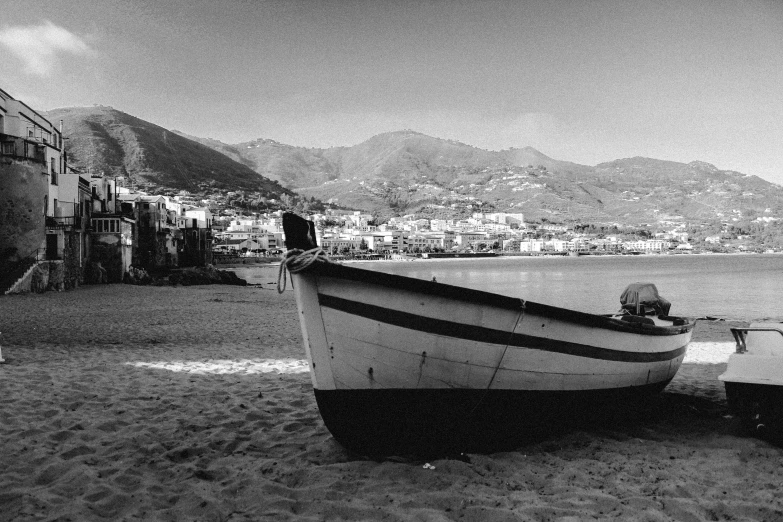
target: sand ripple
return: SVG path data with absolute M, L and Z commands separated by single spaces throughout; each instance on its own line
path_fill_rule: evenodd
M 307 372 L 293 297 L 260 287 L 139 288 L 120 285 L 79 289 L 73 292 L 0 298 L 0 341 L 7 364 L 0 365 L 0 521 L 23 520 L 216 520 L 545 520 L 560 521 L 599 520 L 783 520 L 782 449 L 743 435 L 727 412 L 722 384 L 717 380 L 733 347 L 726 325 L 714 324 L 698 333 L 676 378 L 644 415 L 563 433 L 524 445 L 512 452 L 481 455 L 428 456 L 426 460 L 404 455 L 379 461 L 348 453 L 336 443 L 322 423 Z

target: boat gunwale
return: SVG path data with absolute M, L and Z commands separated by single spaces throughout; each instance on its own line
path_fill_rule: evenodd
M 594 314 L 528 301 L 522 299 L 484 291 L 400 275 L 365 269 L 327 261 L 321 261 L 311 264 L 306 271 L 322 276 L 367 283 L 460 301 L 512 310 L 523 310 L 531 314 L 589 327 L 600 328 L 651 336 L 664 336 L 684 334 L 692 330 L 695 325 L 695 319 L 679 317 L 687 322 L 682 325 L 666 326 L 623 321 L 607 315 Z

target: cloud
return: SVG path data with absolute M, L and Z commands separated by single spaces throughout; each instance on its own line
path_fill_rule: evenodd
M 41 76 L 47 76 L 52 72 L 61 54 L 66 53 L 77 55 L 85 55 L 92 51 L 85 41 L 78 36 L 61 27 L 57 26 L 49 21 L 37 26 L 7 26 L 0 30 L 0 44 L 4 46 L 24 62 L 26 72 Z

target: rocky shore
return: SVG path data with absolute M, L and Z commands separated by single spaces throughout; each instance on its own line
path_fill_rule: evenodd
M 193 267 L 169 270 L 162 272 L 150 274 L 142 269 L 131 268 L 124 276 L 123 283 L 134 285 L 153 285 L 157 286 L 170 285 L 180 285 L 184 286 L 216 284 L 246 286 L 247 281 L 237 276 L 234 272 L 226 270 L 220 270 L 211 265 L 204 267 Z

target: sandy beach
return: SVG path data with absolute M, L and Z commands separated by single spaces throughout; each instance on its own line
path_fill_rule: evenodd
M 275 286 L 277 271 L 270 266 L 268 282 L 255 286 L 141 287 L 122 285 L 84 287 L 70 292 L 0 297 L 0 345 L 6 364 L 0 364 L 0 520 L 389 520 L 564 521 L 616 519 L 642 521 L 783 520 L 783 449 L 741 434 L 736 420 L 728 414 L 722 383 L 717 379 L 733 346 L 727 322 L 699 322 L 683 368 L 644 417 L 577 429 L 503 453 L 422 460 L 403 457 L 377 461 L 346 453 L 323 426 L 313 396 L 291 289 L 279 296 Z

